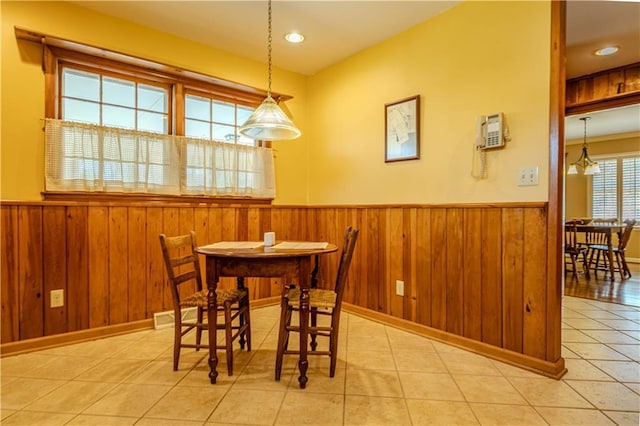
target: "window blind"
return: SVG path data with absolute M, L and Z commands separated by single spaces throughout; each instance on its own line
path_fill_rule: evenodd
M 633 157 L 631 158 L 622 158 L 622 189 L 621 193 L 622 199 L 622 219 L 635 219 L 640 222 L 640 157 Z
M 607 160 L 598 160 L 598 162 L 601 172 L 592 176 L 592 217 L 599 218 L 605 218 L 618 217 L 617 192 L 617 162 L 614 158 Z

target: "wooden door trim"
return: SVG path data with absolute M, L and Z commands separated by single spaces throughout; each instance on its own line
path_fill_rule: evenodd
M 566 46 L 566 2 L 562 0 L 551 1 L 551 50 L 549 140 L 549 199 L 547 219 L 548 230 L 547 247 L 547 345 L 546 360 L 555 363 L 564 371 L 564 361 L 561 356 L 561 313 L 563 266 L 562 257 L 562 232 L 564 188 L 564 175 L 563 171 L 564 151 L 564 123 L 566 80 L 565 56 Z

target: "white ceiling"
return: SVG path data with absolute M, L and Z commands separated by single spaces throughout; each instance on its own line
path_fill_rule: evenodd
M 461 1 L 410 1 L 388 0 L 323 1 L 301 0 L 293 1 L 273 0 L 273 66 L 311 76 L 324 68 L 449 9 Z M 78 5 L 202 43 L 258 61 L 266 62 L 267 22 L 267 2 L 246 0 L 226 1 L 144 1 L 71 1 Z M 591 1 L 569 0 L 567 6 L 567 77 L 569 78 L 640 61 L 640 1 Z M 587 134 L 592 135 L 640 131 L 640 115 L 637 108 L 628 108 L 620 111 L 591 113 Z M 585 114 L 567 118 L 566 139 L 582 138 L 583 128 L 579 118 Z M 297 45 L 288 44 L 283 38 L 285 32 L 296 30 L 306 35 L 305 43 Z M 592 52 L 606 44 L 620 45 L 620 53 L 607 57 L 598 57 Z

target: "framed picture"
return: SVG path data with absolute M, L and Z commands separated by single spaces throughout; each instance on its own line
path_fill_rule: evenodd
M 419 159 L 420 125 L 420 95 L 414 96 L 391 103 L 385 104 L 385 162 L 390 162 L 408 160 Z

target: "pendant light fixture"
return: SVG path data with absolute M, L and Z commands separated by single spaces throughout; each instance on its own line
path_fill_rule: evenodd
M 300 136 L 301 132 L 281 109 L 271 95 L 272 67 L 272 60 L 271 56 L 272 48 L 272 13 L 271 0 L 268 0 L 268 80 L 267 97 L 240 128 L 239 132 L 250 139 L 269 140 L 269 141 L 294 139 Z
M 580 157 L 575 161 L 570 164 L 568 169 L 567 174 L 578 174 L 578 167 L 582 168 L 584 175 L 591 175 L 600 173 L 600 169 L 598 163 L 592 160 L 589 156 L 587 150 L 587 121 L 591 117 L 584 117 L 580 118 L 584 123 L 584 136 L 582 150 Z

